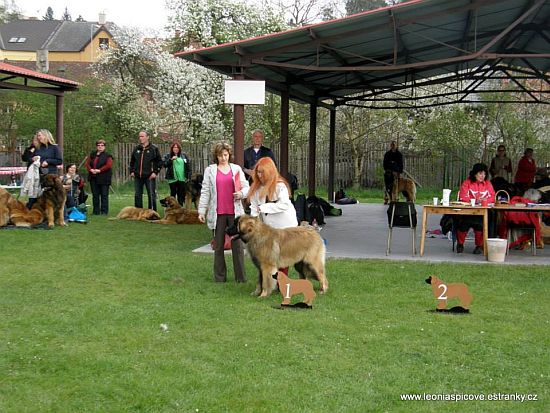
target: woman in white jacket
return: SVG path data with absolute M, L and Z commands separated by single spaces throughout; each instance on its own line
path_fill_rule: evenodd
M 252 177 L 252 184 L 249 191 L 248 196 L 251 212 L 251 216 L 259 218 L 265 223 L 275 228 L 281 228 L 296 227 L 298 224 L 296 212 L 289 195 L 290 191 L 287 181 L 280 175 L 275 164 L 272 159 L 268 157 L 259 159 L 253 170 Z M 280 270 L 288 274 L 288 267 Z
M 249 185 L 240 166 L 230 162 L 232 154 L 232 147 L 227 142 L 221 142 L 214 145 L 212 153 L 214 164 L 210 165 L 204 170 L 201 194 L 198 207 L 199 221 L 207 223 L 209 229 L 213 230 L 215 247 L 214 260 L 214 282 L 226 282 L 227 272 L 224 254 L 225 229 L 233 225 L 235 217 L 244 214 L 242 199 L 246 197 L 249 189 Z M 243 245 L 239 238 L 231 241 L 232 256 L 236 282 L 246 282 Z

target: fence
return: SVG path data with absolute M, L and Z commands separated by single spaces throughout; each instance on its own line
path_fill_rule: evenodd
M 460 153 L 448 153 L 444 156 L 435 155 L 428 151 L 421 152 L 409 151 L 404 151 L 405 168 L 414 178 L 417 182 L 426 187 L 458 187 L 467 174 L 473 163 L 472 159 L 476 159 L 474 154 L 464 151 Z M 383 186 L 383 177 L 382 160 L 388 144 L 384 142 L 376 142 L 369 146 L 364 153 L 364 162 L 360 185 L 367 188 Z M 354 167 L 349 148 L 345 144 L 337 143 L 335 154 L 335 186 L 350 187 L 353 181 Z M 297 176 L 301 186 L 307 186 L 308 152 L 307 145 L 293 145 L 289 146 L 289 171 Z M 113 176 L 116 183 L 126 182 L 130 179 L 128 167 L 132 151 L 136 144 L 120 143 L 113 146 L 113 155 L 115 162 L 114 172 Z M 210 145 L 188 144 L 183 143 L 181 148 L 191 159 L 192 171 L 202 173 L 206 167 L 212 162 Z M 324 187 L 328 186 L 328 144 L 322 142 L 317 145 L 315 174 L 317 186 Z M 169 152 L 169 144 L 157 144 L 162 155 Z M 277 160 L 279 157 L 279 148 L 276 144 L 272 149 Z M 161 173 L 160 179 L 164 179 L 164 173 Z

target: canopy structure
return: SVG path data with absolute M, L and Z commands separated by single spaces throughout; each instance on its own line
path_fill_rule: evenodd
M 0 63 L 0 89 L 22 90 L 37 93 L 42 93 L 56 96 L 56 140 L 62 151 L 63 147 L 63 98 L 66 91 L 78 91 L 79 83 L 62 78 L 42 73 L 1 62 Z
M 388 108 L 411 109 L 444 104 L 478 102 L 480 94 L 487 93 L 497 82 L 510 84 L 526 93 L 516 101 L 548 104 L 550 56 L 550 0 L 413 0 L 409 2 L 362 13 L 340 19 L 255 38 L 197 50 L 181 52 L 175 55 L 236 78 L 265 80 L 267 88 L 283 97 L 333 110 L 342 105 L 357 105 L 375 108 L 381 107 Z M 431 85 L 443 85 L 437 88 L 427 88 Z

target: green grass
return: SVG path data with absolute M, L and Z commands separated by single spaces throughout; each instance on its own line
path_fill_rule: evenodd
M 212 256 L 193 254 L 191 250 L 210 241 L 210 233 L 205 226 L 166 226 L 137 222 L 108 221 L 105 217 L 90 217 L 90 222 L 52 230 L 0 230 L 0 412 L 314 412 L 419 411 L 438 412 L 549 411 L 550 361 L 549 351 L 550 280 L 547 267 L 437 264 L 371 260 L 327 260 L 327 271 L 330 284 L 328 295 L 316 297 L 313 310 L 278 310 L 282 298 L 277 294 L 263 300 L 251 296 L 255 271 L 247 258 L 248 284 L 235 284 L 230 269 L 226 285 L 212 282 Z M 434 313 L 436 302 L 424 279 L 433 273 L 448 282 L 467 282 L 474 297 L 471 314 L 456 316 Z M 538 402 L 486 401 L 441 402 L 427 401 L 399 401 L 402 393 L 457 394 L 521 393 L 538 395 Z M 112 215 L 132 201 L 132 196 L 123 192 L 111 197 Z M 168 333 L 159 329 L 161 322 L 169 325 Z

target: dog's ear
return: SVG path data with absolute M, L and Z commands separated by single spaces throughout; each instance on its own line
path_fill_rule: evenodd
M 430 275 L 425 281 L 426 283 L 431 284 L 432 278 Z

